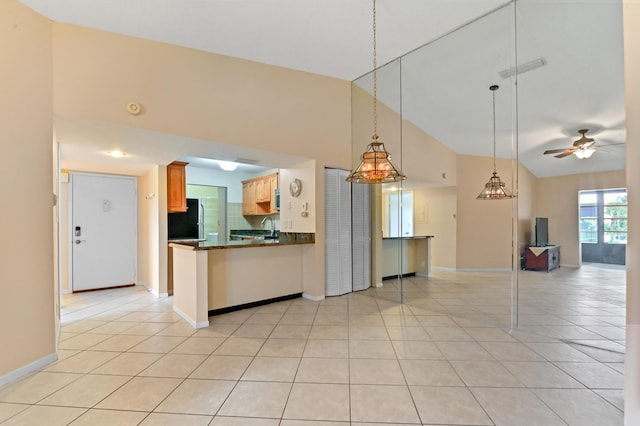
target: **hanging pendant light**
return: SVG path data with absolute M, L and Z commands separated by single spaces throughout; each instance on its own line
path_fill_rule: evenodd
M 495 91 L 499 89 L 499 85 L 493 85 L 489 88 L 492 92 L 493 108 L 493 171 L 492 175 L 482 191 L 478 196 L 477 199 L 482 200 L 492 200 L 512 198 L 514 197 L 505 187 L 505 183 L 502 182 L 496 171 L 496 131 L 495 108 Z
M 386 151 L 383 143 L 379 142 L 379 137 L 377 133 L 377 60 L 376 37 L 376 0 L 373 0 L 373 114 L 374 130 L 372 138 L 372 142 L 368 145 L 367 149 L 361 156 L 361 161 L 359 165 L 345 180 L 354 183 L 365 183 L 370 184 L 396 182 L 407 179 L 392 163 L 390 154 Z

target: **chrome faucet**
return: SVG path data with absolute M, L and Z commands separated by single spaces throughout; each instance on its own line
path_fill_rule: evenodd
M 275 222 L 274 222 L 272 217 L 268 216 L 266 216 L 262 219 L 261 224 L 261 225 L 265 225 L 263 224 L 268 220 L 266 219 L 270 220 L 271 228 L 271 235 L 272 237 L 276 235 L 275 226 Z

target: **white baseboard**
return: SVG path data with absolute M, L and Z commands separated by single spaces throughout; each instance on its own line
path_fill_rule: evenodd
M 153 292 L 151 288 L 145 283 L 141 281 L 137 281 L 135 284 L 136 286 L 140 286 L 144 287 L 147 291 L 153 294 Z
M 513 270 L 510 268 L 457 268 L 453 271 L 460 272 L 510 272 Z
M 168 297 L 168 293 L 167 292 L 163 293 L 159 293 L 158 291 L 154 289 L 149 287 L 146 283 L 142 282 L 135 282 L 137 283 L 135 284 L 143 287 L 149 292 L 153 295 L 158 298 L 164 298 Z
M 0 377 L 0 386 L 24 376 L 30 373 L 38 370 L 53 362 L 55 362 L 58 358 L 57 353 L 53 353 L 49 355 L 42 358 Z
M 436 270 L 447 271 L 455 272 L 456 270 L 456 268 L 450 267 L 436 266 L 432 266 L 432 270 Z
M 427 279 L 432 278 L 432 275 L 429 275 L 420 273 L 416 273 L 416 276 L 419 277 L 425 278 Z
M 191 325 L 192 327 L 197 328 L 204 328 L 209 326 L 210 324 L 208 320 L 198 323 L 187 315 L 174 305 L 172 310 L 176 313 Z
M 458 268 L 450 267 L 436 266 L 432 266 L 432 270 L 436 271 L 461 272 L 508 272 L 513 270 L 510 268 Z
M 305 299 L 313 301 L 321 301 L 325 299 L 325 296 L 313 296 L 309 294 L 303 292 L 302 297 Z
M 379 288 L 383 287 L 383 282 L 379 282 L 375 284 L 371 287 L 377 288 Z

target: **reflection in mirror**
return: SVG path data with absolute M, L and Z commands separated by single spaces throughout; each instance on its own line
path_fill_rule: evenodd
M 573 320 L 559 313 L 568 309 L 560 303 L 576 295 L 562 283 L 578 281 L 583 260 L 579 238 L 578 191 L 625 188 L 625 126 L 621 7 L 620 1 L 566 2 L 523 0 L 511 2 L 446 35 L 428 43 L 379 69 L 380 133 L 395 162 L 408 177 L 400 190 L 412 191 L 414 208 L 413 236 L 434 235 L 430 253 L 434 273 L 430 279 L 402 273 L 397 280 L 382 281 L 383 271 L 376 271 L 370 294 L 450 316 L 469 324 L 514 327 L 541 334 L 549 333 L 549 326 Z M 535 217 L 549 217 L 549 242 L 560 247 L 560 267 L 549 273 L 519 270 L 527 247 L 533 243 Z M 492 106 L 485 92 L 493 83 L 501 86 L 496 98 L 496 171 L 518 198 L 487 203 L 474 199 L 492 167 Z M 354 159 L 369 139 L 370 125 L 362 127 L 363 117 L 370 118 L 371 76 L 367 74 L 352 83 Z M 586 129 L 599 147 L 590 158 L 581 159 L 574 155 L 544 155 L 545 150 L 567 149 L 579 136 L 579 129 Z M 382 246 L 384 197 L 379 186 L 375 191 L 372 244 Z M 398 243 L 397 264 L 404 264 L 412 256 Z M 382 264 L 381 248 L 372 259 L 372 265 Z
M 378 271 L 369 293 L 443 314 L 454 314 L 486 323 L 509 326 L 510 321 L 514 203 L 510 202 L 483 203 L 476 200 L 478 188 L 486 182 L 486 172 L 492 168 L 492 108 L 486 97 L 487 87 L 500 83 L 502 99 L 496 106 L 498 118 L 497 169 L 510 188 L 515 188 L 515 159 L 514 131 L 515 82 L 511 74 L 503 78 L 498 72 L 511 69 L 515 64 L 513 28 L 514 6 L 510 3 L 380 68 L 378 72 L 379 127 L 386 147 L 407 178 L 400 187 L 400 194 L 410 194 L 411 218 L 403 217 L 403 207 L 388 210 L 388 206 L 410 203 L 398 195 L 386 195 L 378 187 L 378 217 L 374 219 L 374 229 L 380 230 L 379 235 L 372 235 L 372 247 L 378 247 L 379 258 L 372 258 L 372 265 L 393 264 L 397 272 L 393 278 L 382 281 L 388 271 Z M 372 82 L 370 73 L 353 82 L 352 91 L 354 159 L 361 152 L 371 127 L 361 124 L 369 117 Z M 405 239 L 405 234 L 411 239 L 391 243 L 390 234 Z M 388 256 L 395 256 L 395 262 L 390 262 Z
M 383 237 L 389 237 L 393 238 L 402 237 L 410 237 L 414 236 L 414 218 L 413 191 L 398 191 L 397 189 L 386 192 L 383 185 L 383 194 L 385 194 L 383 198 L 383 222 L 385 225 L 383 229 Z

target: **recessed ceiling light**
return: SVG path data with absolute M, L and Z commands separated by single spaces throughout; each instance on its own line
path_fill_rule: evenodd
M 108 152 L 109 155 L 115 158 L 121 158 L 126 156 L 126 153 L 123 152 L 118 150 L 116 150 Z
M 227 171 L 233 171 L 238 167 L 238 163 L 237 163 L 230 161 L 217 160 L 218 163 L 221 169 Z

